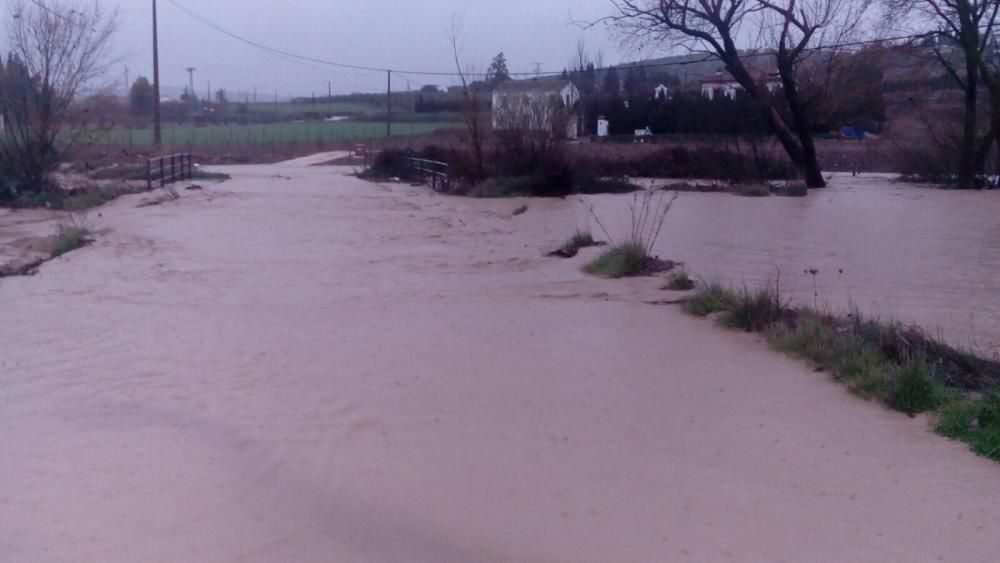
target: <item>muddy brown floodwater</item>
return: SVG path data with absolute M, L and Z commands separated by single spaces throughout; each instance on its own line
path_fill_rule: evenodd
M 511 216 L 520 202 L 467 200 L 436 195 L 421 187 L 371 185 L 346 176 L 346 169 L 304 166 L 308 162 L 226 169 L 235 179 L 157 206 L 136 208 L 139 197 L 127 196 L 102 210 L 98 243 L 46 264 L 36 277 L 0 279 L 0 561 L 427 561 L 995 561 L 1000 545 L 1000 467 L 928 431 L 928 425 L 857 399 L 806 366 L 769 351 L 756 337 L 726 332 L 670 307 L 644 304 L 663 297 L 656 280 L 604 281 L 579 273 L 588 251 L 573 260 L 543 258 L 543 252 L 589 220 L 576 201 L 530 201 L 527 214 Z M 996 338 L 997 194 L 950 194 L 874 185 L 869 178 L 795 200 L 683 195 L 663 241 L 663 257 L 686 260 L 692 272 L 754 282 L 778 265 L 792 293 L 813 292 L 796 270 L 816 267 L 823 299 L 838 307 L 846 296 L 905 318 L 960 331 L 970 315 L 983 335 Z M 598 212 L 622 214 L 627 197 L 601 197 Z

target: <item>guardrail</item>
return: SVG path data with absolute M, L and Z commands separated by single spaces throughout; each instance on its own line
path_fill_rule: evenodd
M 189 153 L 157 157 L 153 159 L 147 159 L 146 168 L 147 189 L 152 189 L 155 181 L 162 187 L 170 183 L 193 178 L 193 156 Z
M 430 183 L 432 188 L 436 191 L 448 191 L 452 188 L 453 178 L 451 174 L 449 164 L 442 162 L 416 158 L 407 158 L 408 167 L 416 172 L 426 181 Z

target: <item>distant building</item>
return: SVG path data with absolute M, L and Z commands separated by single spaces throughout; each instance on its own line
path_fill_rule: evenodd
M 661 84 L 654 89 L 654 99 L 669 99 L 670 89 L 665 85 Z
M 505 81 L 497 87 L 493 94 L 493 128 L 499 130 L 507 130 L 519 127 L 534 131 L 550 131 L 554 136 L 564 132 L 565 138 L 577 139 L 579 132 L 579 119 L 577 114 L 580 92 L 571 81 L 563 79 L 534 79 L 517 81 L 513 80 Z
M 599 116 L 597 123 L 597 136 L 602 138 L 604 137 L 608 137 L 610 132 L 610 123 L 605 116 Z
M 744 90 L 743 86 L 727 72 L 718 71 L 714 77 L 706 78 L 701 80 L 702 95 L 710 100 L 714 99 L 718 94 L 734 100 L 738 92 Z M 772 94 L 782 87 L 781 81 L 777 74 L 751 70 L 750 71 L 756 82 L 764 87 Z

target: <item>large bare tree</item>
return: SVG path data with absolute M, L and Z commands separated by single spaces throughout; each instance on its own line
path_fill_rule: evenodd
M 78 131 L 70 131 L 68 116 L 70 108 L 80 93 L 102 75 L 117 22 L 117 10 L 107 11 L 96 1 L 88 5 L 62 0 L 11 0 L 6 32 L 10 54 L 0 84 L 0 96 L 6 129 L 0 140 L 0 149 L 9 173 L 17 181 L 14 190 L 24 192 L 41 191 L 50 186 L 50 176 L 77 138 Z
M 1000 133 L 1000 82 L 994 60 L 989 56 L 1000 13 L 1000 0 L 886 0 L 889 16 L 893 22 L 900 22 L 910 30 L 919 32 L 936 39 L 931 48 L 937 60 L 963 92 L 963 114 L 961 138 L 958 157 L 958 188 L 971 188 L 975 186 L 977 173 L 981 173 L 986 155 Z M 989 130 L 981 141 L 978 140 L 978 106 L 981 85 L 988 89 L 992 110 Z
M 818 160 L 808 117 L 809 113 L 799 87 L 798 67 L 811 53 L 849 37 L 858 27 L 868 3 L 861 0 L 611 0 L 616 12 L 608 21 L 627 38 L 641 42 L 651 40 L 706 53 L 718 59 L 755 102 L 756 107 L 810 187 L 826 186 Z M 754 66 L 754 61 L 772 61 L 782 84 L 788 113 L 783 115 Z

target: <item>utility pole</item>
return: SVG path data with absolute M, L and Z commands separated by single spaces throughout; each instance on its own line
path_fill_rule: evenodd
M 207 84 L 207 89 L 206 104 L 210 107 L 213 101 L 212 95 L 211 82 L 212 81 L 208 81 Z
M 332 81 L 328 81 L 328 110 L 332 117 L 333 112 L 333 108 L 332 87 Z
M 153 28 L 153 46 L 154 68 L 154 144 L 157 150 L 161 149 L 162 145 L 160 90 L 158 42 L 157 7 L 156 0 L 152 0 Z
M 391 96 L 392 92 L 391 87 L 391 70 L 387 70 L 387 106 L 386 129 L 386 137 L 391 137 L 392 115 L 392 101 Z
M 129 73 L 129 69 L 128 65 L 124 65 L 125 79 L 125 83 L 124 87 L 126 96 L 126 99 L 128 97 L 130 92 Z
M 189 92 L 191 97 L 196 99 L 196 95 L 194 87 L 194 71 L 197 69 L 194 67 L 187 67 L 186 70 L 189 74 Z
M 258 97 L 258 90 L 256 85 L 254 88 L 253 98 L 253 102 L 256 106 L 257 103 Z

